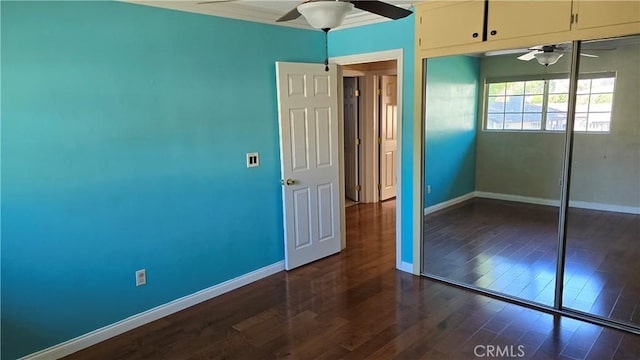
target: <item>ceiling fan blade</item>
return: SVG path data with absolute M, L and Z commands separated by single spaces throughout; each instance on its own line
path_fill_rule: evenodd
M 520 56 L 517 59 L 525 61 L 529 61 L 535 58 L 535 55 L 542 51 L 535 50 Z
M 197 2 L 197 5 L 207 4 L 224 3 L 229 2 L 233 2 L 237 0 L 213 0 L 215 1 L 211 1 Z
M 405 17 L 413 13 L 412 11 L 390 4 L 380 1 L 362 1 L 359 0 L 355 1 L 351 1 L 355 8 L 366 11 L 385 17 L 395 20 Z
M 294 8 L 290 11 L 275 21 L 278 22 L 283 22 L 292 20 L 296 19 L 301 16 L 300 12 L 297 10 L 297 6 L 296 8 Z
M 522 48 L 524 49 L 515 49 L 501 50 L 491 51 L 485 52 L 484 56 L 495 56 L 506 55 L 523 53 L 531 51 L 529 50 L 531 49 L 526 49 Z
M 579 55 L 586 57 L 594 58 L 598 58 L 600 56 L 596 55 L 584 53 L 582 53 Z
M 614 47 L 612 48 L 593 48 L 586 46 L 581 49 L 584 49 L 590 51 L 612 51 L 618 49 Z
M 529 50 L 535 50 L 547 52 L 562 51 L 570 51 L 570 48 L 567 48 L 567 45 L 563 44 L 552 44 L 550 45 L 539 45 L 532 47 L 529 48 Z

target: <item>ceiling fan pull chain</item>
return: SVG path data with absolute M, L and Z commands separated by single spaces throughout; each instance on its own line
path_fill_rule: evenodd
M 329 65 L 328 58 L 328 33 L 330 29 L 328 28 L 323 28 L 322 31 L 324 32 L 325 38 L 325 62 L 324 60 L 325 68 L 326 73 L 327 71 L 328 73 L 329 69 L 328 63 Z

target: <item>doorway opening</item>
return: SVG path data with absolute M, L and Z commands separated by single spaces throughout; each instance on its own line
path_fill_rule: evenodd
M 398 131 L 397 60 L 387 60 L 346 65 L 342 67 L 343 79 L 344 141 L 345 205 L 350 206 L 356 203 L 373 203 L 395 198 L 397 194 L 397 164 L 398 160 L 397 137 Z
M 391 205 L 396 211 L 390 213 L 395 219 L 395 232 L 396 246 L 395 257 L 396 268 L 408 272 L 413 272 L 412 264 L 401 262 L 401 227 L 402 205 L 401 192 L 402 134 L 402 94 L 403 72 L 403 49 L 397 49 L 372 53 L 351 55 L 341 57 L 331 58 L 331 62 L 341 65 L 339 70 L 340 92 L 345 90 L 344 82 L 345 78 L 350 84 L 357 83 L 359 94 L 357 101 L 351 103 L 353 108 L 357 104 L 358 116 L 353 118 L 357 119 L 349 129 L 342 128 L 342 138 L 341 155 L 342 169 L 341 178 L 343 182 L 344 198 L 353 201 L 354 196 L 359 203 L 379 203 L 365 205 L 389 208 Z M 393 152 L 384 163 L 391 172 L 381 174 L 380 147 L 382 140 L 379 132 L 382 127 L 380 121 L 380 106 L 383 102 L 378 99 L 378 88 L 382 96 L 381 86 L 384 76 L 394 80 L 395 100 L 383 109 L 388 109 L 393 118 L 388 123 L 395 126 L 389 135 L 395 140 Z M 381 175 L 386 177 L 395 187 L 393 195 L 388 197 L 389 201 L 381 203 L 382 198 L 377 184 L 382 184 Z M 359 185 L 359 193 L 347 198 L 346 185 L 347 175 L 351 184 Z M 352 143 L 353 149 L 357 147 L 358 151 L 352 150 L 345 151 L 346 142 L 352 140 L 344 138 L 348 131 L 358 135 Z M 366 96 L 373 105 L 365 106 L 362 102 Z M 346 153 L 354 154 L 353 160 L 345 160 Z M 343 227 L 347 233 L 345 217 L 343 215 Z M 344 111 L 344 103 L 339 106 Z M 363 123 L 364 118 L 371 120 Z M 338 99 L 343 100 L 342 93 Z M 346 246 L 346 238 L 342 246 Z M 349 211 L 355 209 L 350 206 Z

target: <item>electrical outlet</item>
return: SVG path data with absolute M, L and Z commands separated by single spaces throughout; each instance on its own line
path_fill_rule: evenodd
M 146 269 L 142 269 L 135 272 L 136 280 L 136 286 L 141 286 L 146 284 L 146 279 L 147 281 L 146 274 Z
M 427 189 L 425 190 L 427 190 L 427 194 L 431 194 L 431 186 L 429 185 L 427 185 Z

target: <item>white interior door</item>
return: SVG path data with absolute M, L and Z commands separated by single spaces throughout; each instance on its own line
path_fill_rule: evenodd
M 385 200 L 396 196 L 397 180 L 397 109 L 397 80 L 396 76 L 382 76 L 381 93 L 381 99 L 380 136 L 381 140 L 380 151 L 380 200 Z
M 341 250 L 339 167 L 339 137 L 337 70 L 336 65 L 329 65 L 330 70 L 326 73 L 322 64 L 309 64 L 276 62 L 282 180 L 285 239 L 285 268 L 289 270 L 338 252 Z
M 344 109 L 344 143 L 345 191 L 346 197 L 354 201 L 359 201 L 359 156 L 358 152 L 360 140 L 359 141 L 358 126 L 358 79 L 354 77 L 346 77 L 343 79 L 344 87 L 344 93 L 343 97 Z

